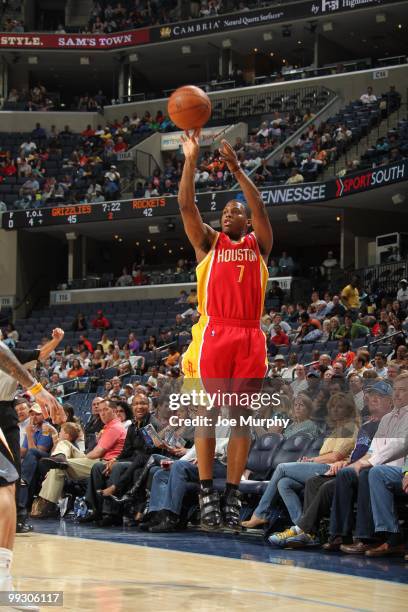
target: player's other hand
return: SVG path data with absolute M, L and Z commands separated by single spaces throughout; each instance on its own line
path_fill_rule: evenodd
M 58 342 L 61 342 L 63 340 L 65 333 L 63 329 L 59 328 L 55 328 L 52 332 L 52 338 L 56 340 L 58 340 Z
M 56 398 L 45 389 L 42 389 L 39 393 L 35 395 L 35 401 L 40 405 L 44 418 L 48 418 L 50 415 L 53 424 L 60 424 L 68 420 L 62 406 L 56 399 Z
M 239 162 L 236 153 L 230 144 L 224 139 L 221 142 L 221 146 L 219 150 L 220 151 L 221 159 L 227 163 L 228 167 L 231 172 L 235 172 L 239 167 Z
M 185 159 L 196 163 L 199 155 L 200 146 L 199 145 L 199 140 L 201 131 L 200 129 L 196 129 L 191 132 L 187 130 L 185 131 L 185 135 L 181 136 L 181 140 Z

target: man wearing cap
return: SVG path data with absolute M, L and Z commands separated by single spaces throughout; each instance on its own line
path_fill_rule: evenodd
M 401 279 L 400 282 L 400 287 L 397 293 L 397 298 L 396 298 L 400 304 L 403 310 L 407 310 L 408 306 L 408 283 L 407 279 Z
M 285 357 L 281 354 L 279 354 L 275 356 L 272 368 L 271 369 L 268 374 L 268 377 L 283 377 L 286 371 Z
M 404 496 L 406 502 L 408 491 L 408 457 L 406 456 L 403 466 L 393 464 L 383 465 L 374 465 L 369 474 L 370 497 L 374 524 L 375 533 L 380 535 L 384 541 L 380 544 L 369 548 L 365 554 L 369 557 L 376 557 L 400 554 L 402 556 L 405 550 L 403 534 L 401 532 L 397 512 L 395 508 L 395 495 Z M 400 376 L 395 380 L 393 393 L 395 409 L 404 414 L 408 414 L 408 372 Z M 405 452 L 408 452 L 407 443 L 405 443 Z M 408 554 L 404 557 L 408 561 Z
M 384 395 L 376 389 L 371 388 L 367 393 L 368 406 L 370 418 L 360 428 L 358 432 L 355 446 L 348 461 L 339 461 L 331 465 L 330 469 L 325 475 L 312 477 L 306 482 L 302 515 L 298 521 L 296 527 L 298 534 L 287 539 L 281 543 L 288 547 L 295 548 L 314 546 L 318 543 L 317 534 L 319 530 L 321 519 L 329 515 L 332 505 L 333 497 L 336 490 L 336 475 L 342 468 L 354 463 L 366 454 L 377 431 L 381 419 L 391 411 L 391 387 L 387 385 L 388 394 Z M 329 550 L 338 550 L 343 538 L 332 538 L 332 540 L 323 547 Z M 354 495 L 350 495 L 348 500 L 351 505 L 349 511 L 351 515 L 354 502 Z M 361 499 L 364 504 L 368 500 Z
M 320 390 L 320 383 L 321 377 L 319 372 L 315 370 L 310 370 L 307 375 L 307 388 L 305 392 L 313 401 L 318 394 Z
M 57 433 L 54 427 L 50 424 L 44 421 L 44 417 L 41 408 L 37 403 L 33 403 L 29 410 L 29 414 L 30 420 L 26 427 L 26 431 L 21 450 L 22 461 L 21 468 L 21 487 L 19 493 L 19 502 L 21 506 L 27 508 L 37 472 L 38 464 L 41 458 L 49 456 L 53 443 L 52 434 Z
M 336 489 L 332 507 L 330 528 L 330 532 L 335 541 L 335 549 L 339 549 L 346 554 L 363 554 L 373 545 L 369 543 L 374 535 L 374 527 L 370 504 L 366 502 L 369 497 L 369 471 L 373 466 L 386 464 L 398 467 L 402 467 L 407 449 L 408 423 L 408 375 L 403 375 L 396 378 L 394 389 L 385 381 L 379 381 L 370 388 L 370 394 L 376 393 L 378 402 L 393 402 L 395 408 L 381 419 L 378 429 L 373 439 L 368 453 L 348 467 L 340 470 L 336 478 Z M 357 510 L 355 534 L 355 542 L 351 544 L 341 544 L 339 537 L 349 537 L 352 532 L 353 520 L 353 501 L 357 489 Z M 406 389 L 406 396 L 400 391 Z

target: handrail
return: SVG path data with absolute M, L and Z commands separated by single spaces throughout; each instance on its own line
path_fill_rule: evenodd
M 387 335 L 380 338 L 371 342 L 369 342 L 367 346 L 370 347 L 376 344 L 379 344 L 384 342 L 384 341 L 399 335 L 402 335 L 408 337 L 408 333 L 403 330 L 400 330 Z
M 312 124 L 319 120 L 319 116 L 326 112 L 335 102 L 339 100 L 339 96 L 327 88 L 323 87 L 322 89 L 330 92 L 333 96 L 324 106 L 324 107 L 319 110 L 316 115 L 303 124 L 282 143 L 277 147 L 270 152 L 270 154 L 263 158 L 269 161 L 278 156 L 289 144 L 291 142 L 300 137 L 307 127 Z M 240 189 L 239 184 L 235 183 L 231 189 L 234 190 Z M 255 172 L 257 168 L 253 168 L 248 174 L 248 176 L 252 176 Z

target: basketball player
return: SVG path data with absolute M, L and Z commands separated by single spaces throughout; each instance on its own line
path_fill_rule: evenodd
M 14 464 L 14 459 L 3 433 L 0 429 L 0 591 L 7 591 L 12 590 L 11 578 L 9 569 L 12 561 L 12 552 L 15 535 L 16 522 L 15 483 L 19 476 Z M 36 402 L 41 406 L 45 419 L 50 415 L 54 423 L 63 422 L 66 418 L 62 407 L 52 395 L 42 387 L 20 363 L 11 351 L 4 343 L 0 342 L 0 370 L 19 382 L 31 395 L 35 396 Z
M 205 224 L 195 203 L 194 175 L 199 153 L 199 129 L 181 138 L 185 161 L 179 188 L 178 202 L 186 233 L 195 251 L 198 264 L 196 269 L 200 320 L 192 329 L 193 339 L 184 356 L 182 365 L 185 378 L 200 379 L 205 389 L 214 388 L 214 381 L 219 380 L 225 391 L 230 391 L 233 385 L 256 380 L 258 391 L 267 370 L 266 339 L 260 324 L 268 275 L 267 262 L 273 243 L 272 229 L 265 206 L 257 189 L 251 180 L 241 169 L 235 152 L 228 142 L 223 139 L 220 154 L 239 184 L 250 211 L 250 219 L 244 204 L 236 200 L 229 201 L 222 212 L 220 233 Z M 223 523 L 228 530 L 239 531 L 240 504 L 238 488 L 247 460 L 250 443 L 250 431 L 238 434 L 239 428 L 232 427 L 227 453 L 228 460 L 226 490 L 221 505 L 218 493 L 213 487 L 213 467 L 215 444 L 214 432 L 203 436 L 196 431 L 195 440 L 200 480 L 201 526 L 207 530 L 218 529 Z M 254 231 L 248 233 L 250 224 Z

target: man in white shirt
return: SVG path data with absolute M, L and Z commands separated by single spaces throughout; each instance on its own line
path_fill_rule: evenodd
M 308 387 L 306 376 L 306 372 L 304 367 L 302 364 L 298 364 L 295 369 L 295 373 L 296 377 L 294 381 L 291 384 L 294 396 L 295 397 L 300 393 L 306 391 Z
M 30 409 L 29 405 L 24 397 L 17 399 L 15 406 L 18 418 L 18 425 L 20 432 L 20 446 L 21 448 L 26 434 L 26 428 L 30 421 L 29 411 Z
M 400 304 L 403 310 L 407 309 L 408 305 L 408 281 L 405 279 L 401 279 L 400 282 L 400 288 L 397 293 L 397 298 L 396 298 Z
M 373 94 L 373 88 L 369 86 L 366 93 L 362 94 L 361 98 L 360 96 L 360 101 L 364 104 L 371 104 L 377 101 L 377 97 Z
M 384 378 L 384 379 L 388 378 L 388 369 L 386 366 L 387 360 L 386 356 L 382 353 L 378 352 L 375 356 L 374 362 L 375 361 L 374 369 L 380 378 Z
M 333 531 L 333 519 L 330 530 L 332 534 L 346 534 L 352 532 L 349 527 L 350 517 L 345 518 L 345 507 L 352 492 L 358 490 L 357 497 L 357 514 L 355 524 L 355 540 L 353 544 L 340 546 L 340 550 L 347 554 L 364 554 L 373 548 L 371 541 L 375 529 L 370 505 L 366 501 L 370 497 L 369 480 L 371 467 L 387 465 L 402 468 L 408 448 L 408 374 L 404 373 L 395 379 L 393 388 L 385 381 L 376 382 L 370 390 L 389 398 L 393 405 L 393 409 L 382 418 L 367 454 L 347 467 L 339 470 L 336 477 L 336 491 L 332 507 L 332 513 L 337 512 L 337 528 Z
M 349 385 L 351 390 L 356 408 L 361 415 L 364 408 L 364 402 L 363 381 L 362 377 L 356 372 L 351 372 L 348 378 Z

